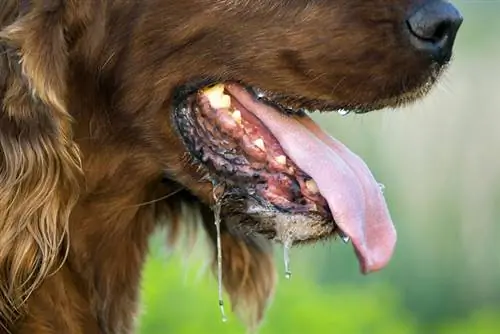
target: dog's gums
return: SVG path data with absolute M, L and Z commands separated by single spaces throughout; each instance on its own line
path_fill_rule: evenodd
M 323 213 L 329 219 L 329 213 L 326 203 L 320 195 L 315 181 L 296 166 L 294 162 L 288 158 L 275 137 L 257 117 L 249 111 L 233 96 L 224 94 L 224 86 L 220 84 L 201 91 L 188 99 L 187 104 L 175 118 L 180 127 L 180 133 L 190 144 L 191 152 L 218 177 L 229 185 L 243 187 L 256 192 L 278 209 L 307 212 L 311 211 Z

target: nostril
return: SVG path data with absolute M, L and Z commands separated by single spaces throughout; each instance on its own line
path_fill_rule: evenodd
M 435 54 L 440 53 L 446 57 L 451 51 L 457 33 L 463 19 L 458 10 L 451 4 L 447 2 L 439 0 L 440 1 L 433 1 L 422 7 L 411 15 L 406 22 L 408 29 L 411 33 L 410 38 L 411 43 L 418 49 Z
M 409 20 L 407 23 L 409 29 L 415 37 L 433 43 L 437 43 L 445 38 L 449 34 L 452 29 L 453 23 L 448 21 L 432 22 L 434 23 L 426 22 L 421 22 L 418 24 L 412 24 Z
M 435 31 L 430 34 L 432 35 L 431 40 L 434 42 L 439 42 L 439 41 L 444 39 L 450 30 L 451 26 L 450 22 L 446 21 L 445 21 L 438 23 L 438 24 L 433 30 Z

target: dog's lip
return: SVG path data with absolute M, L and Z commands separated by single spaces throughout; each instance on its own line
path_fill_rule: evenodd
M 202 89 L 220 83 L 231 84 L 235 84 L 242 87 L 258 101 L 269 105 L 277 109 L 286 114 L 291 114 L 298 115 L 310 113 L 325 113 L 336 112 L 343 116 L 350 113 L 362 114 L 383 109 L 390 105 L 390 101 L 368 103 L 359 103 L 355 101 L 345 102 L 338 102 L 333 99 L 331 100 L 312 98 L 305 96 L 278 91 L 270 90 L 256 84 L 247 82 L 239 79 L 208 77 L 196 77 L 184 84 L 177 87 L 173 93 L 173 104 L 178 105 L 188 98 L 188 97 Z M 288 105 L 280 101 L 287 98 L 295 98 L 303 101 L 298 105 Z M 321 108 L 314 107 L 314 105 L 321 105 Z M 398 104 L 396 96 L 393 100 Z
M 256 99 L 264 103 L 268 104 L 286 114 L 300 115 L 304 115 L 307 113 L 321 113 L 336 112 L 344 116 L 351 113 L 361 114 L 385 108 L 383 106 L 376 104 L 371 105 L 352 103 L 348 104 L 335 102 L 330 100 L 314 99 L 296 95 L 295 98 L 302 100 L 303 102 L 295 106 L 285 104 L 280 101 L 293 96 L 282 93 L 264 90 L 256 86 L 248 85 L 241 82 L 234 82 L 241 86 Z M 310 107 L 315 104 L 323 106 L 320 108 Z

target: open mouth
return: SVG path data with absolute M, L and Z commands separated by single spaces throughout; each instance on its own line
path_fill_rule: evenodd
M 186 97 L 175 109 L 175 120 L 180 134 L 190 154 L 203 166 L 214 183 L 223 183 L 246 197 L 248 203 L 241 210 L 256 217 L 271 216 L 273 220 L 266 231 L 256 229 L 257 233 L 265 234 L 268 238 L 283 242 L 283 233 L 295 243 L 315 241 L 336 235 L 351 239 L 363 273 L 373 272 L 382 268 L 389 262 L 395 246 L 396 234 L 383 194 L 378 183 L 364 162 L 339 141 L 328 135 L 303 111 L 284 107 L 271 99 L 255 94 L 256 90 L 231 82 L 203 87 Z

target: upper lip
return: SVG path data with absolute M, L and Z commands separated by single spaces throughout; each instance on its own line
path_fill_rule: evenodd
M 288 113 L 296 115 L 300 115 L 309 112 L 323 112 L 343 110 L 350 112 L 361 113 L 365 113 L 376 108 L 365 106 L 357 106 L 345 104 L 339 104 L 332 102 L 316 99 L 309 99 L 299 96 L 288 96 L 284 94 L 268 91 L 248 85 L 243 85 L 255 98 L 265 103 L 270 104 L 285 113 Z M 282 102 L 280 102 L 285 99 L 289 99 L 297 101 L 293 106 Z M 322 105 L 322 108 L 315 107 L 315 105 Z
M 288 95 L 284 93 L 271 91 L 261 88 L 255 85 L 250 85 L 240 80 L 227 80 L 211 78 L 199 78 L 193 80 L 186 84 L 179 87 L 174 91 L 173 98 L 174 104 L 178 105 L 188 97 L 202 88 L 221 82 L 235 82 L 243 87 L 257 99 L 274 107 L 286 114 L 291 114 L 299 116 L 307 112 L 329 112 L 343 110 L 347 112 L 352 112 L 360 114 L 375 110 L 381 109 L 385 106 L 375 104 L 371 105 L 351 103 L 337 103 L 333 101 L 323 100 L 296 95 Z M 284 101 L 293 101 L 292 104 Z

